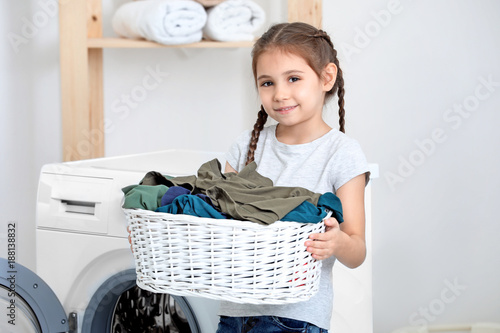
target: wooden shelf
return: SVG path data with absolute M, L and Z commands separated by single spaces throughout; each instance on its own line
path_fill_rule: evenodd
M 61 99 L 63 135 L 63 157 L 64 161 L 104 157 L 104 139 L 103 67 L 103 49 L 108 48 L 233 48 L 252 47 L 254 42 L 228 42 L 204 41 L 197 43 L 178 45 L 164 45 L 144 40 L 136 40 L 120 38 L 106 38 L 102 36 L 102 0 L 72 0 L 59 3 L 60 58 L 61 78 Z M 322 19 L 322 0 L 288 0 L 288 21 L 303 21 L 320 28 Z
M 175 45 L 165 45 L 150 41 L 120 38 L 88 38 L 87 42 L 87 46 L 89 49 L 110 48 L 233 48 L 252 47 L 254 42 L 253 41 L 243 42 L 231 42 L 205 41 L 205 40 L 196 43 Z

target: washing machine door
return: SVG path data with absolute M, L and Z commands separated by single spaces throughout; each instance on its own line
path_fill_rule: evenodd
M 44 281 L 33 272 L 25 267 L 17 263 L 13 263 L 4 258 L 0 258 L 0 307 L 7 310 L 6 320 L 5 317 L 0 320 L 0 332 L 24 332 L 29 333 L 33 332 L 52 333 L 67 332 L 69 329 L 67 317 L 61 304 L 52 290 Z
M 136 275 L 135 268 L 116 273 L 101 284 L 92 297 L 85 312 L 82 324 L 82 333 L 92 333 L 99 332 L 108 333 L 141 332 L 196 333 L 202 333 L 195 314 L 190 305 L 184 297 L 175 296 L 167 294 L 156 294 L 138 288 L 136 284 Z

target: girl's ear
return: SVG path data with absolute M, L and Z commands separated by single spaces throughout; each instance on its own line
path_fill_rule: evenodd
M 325 66 L 325 67 L 322 74 L 323 84 L 323 90 L 327 92 L 328 91 L 330 91 L 333 87 L 336 81 L 337 72 L 337 68 L 335 64 L 334 63 L 330 63 Z

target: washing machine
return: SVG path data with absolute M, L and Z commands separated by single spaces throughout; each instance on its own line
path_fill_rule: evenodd
M 0 322 L 1 332 L 27 332 L 114 333 L 131 332 L 214 333 L 217 327 L 219 301 L 196 297 L 183 297 L 166 294 L 154 294 L 137 288 L 134 262 L 128 241 L 127 223 L 121 208 L 123 200 L 122 188 L 132 184 L 138 184 L 147 172 L 153 170 L 173 176 L 196 174 L 200 165 L 216 157 L 224 165 L 225 161 L 222 153 L 181 150 L 168 150 L 158 152 L 44 165 L 39 178 L 36 219 L 36 274 L 18 264 L 12 265 L 9 260 L 0 258 L 0 305 L 8 311 L 13 299 L 15 303 L 16 327 L 5 321 Z M 372 332 L 371 244 L 371 183 L 367 186 L 365 197 L 367 256 L 364 264 L 355 270 L 348 269 L 337 262 L 334 267 L 334 286 L 343 285 L 336 291 L 331 330 L 345 333 Z M 370 164 L 372 179 L 378 177 L 378 165 Z
M 37 203 L 36 258 L 36 273 L 52 290 L 55 296 L 52 300 L 61 305 L 46 305 L 42 307 L 63 308 L 60 318 L 49 319 L 53 322 L 66 323 L 68 332 L 96 333 L 147 332 L 189 332 L 214 333 L 218 322 L 218 301 L 194 297 L 180 297 L 167 294 L 154 294 L 137 288 L 133 257 L 128 243 L 127 222 L 121 208 L 123 197 L 122 187 L 133 184 L 138 184 L 147 172 L 153 170 L 173 176 L 196 174 L 199 167 L 210 159 L 217 158 L 224 164 L 223 154 L 182 150 L 170 150 L 159 152 L 45 165 L 42 169 L 39 180 Z M 54 332 L 66 331 L 62 327 Z

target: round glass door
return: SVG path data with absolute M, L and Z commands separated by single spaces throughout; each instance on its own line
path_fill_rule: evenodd
M 49 286 L 38 276 L 27 268 L 20 264 L 9 262 L 4 258 L 0 258 L 0 306 L 4 310 L 0 324 L 0 332 L 24 332 L 67 332 L 69 328 L 65 312 L 60 302 L 55 294 Z
M 26 303 L 24 299 L 4 285 L 0 285 L 0 306 L 2 309 L 6 309 L 6 315 L 7 319 L 3 318 L 0 322 L 0 332 L 12 333 L 16 332 L 31 333 L 40 333 L 42 332 L 37 318 L 30 306 Z
M 82 323 L 82 333 L 93 333 L 97 332 L 114 333 L 200 333 L 200 327 L 192 308 L 184 297 L 154 293 L 140 289 L 136 284 L 136 273 L 134 268 L 117 273 L 109 278 L 97 288 L 87 306 Z

